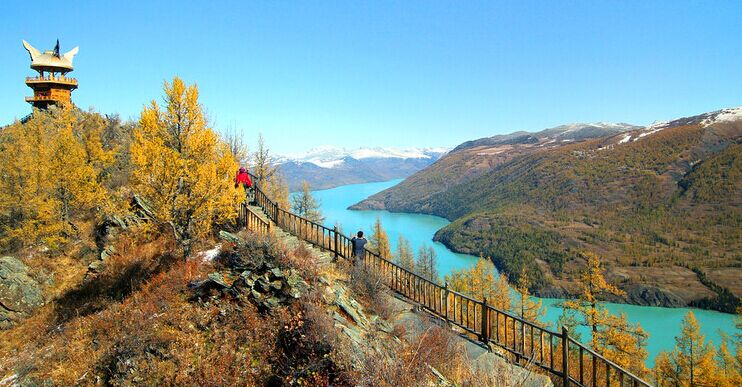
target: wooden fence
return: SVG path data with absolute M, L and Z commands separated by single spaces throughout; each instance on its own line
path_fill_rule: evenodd
M 271 226 L 270 222 L 263 220 L 259 215 L 255 213 L 244 202 L 240 204 L 238 218 L 238 222 L 240 226 L 251 231 L 261 234 L 269 234 Z
M 284 230 L 313 245 L 333 253 L 336 258 L 340 257 L 351 260 L 360 259 L 366 267 L 378 271 L 392 290 L 417 303 L 430 313 L 465 331 L 487 346 L 496 345 L 507 351 L 516 363 L 523 365 L 534 365 L 547 371 L 561 381 L 562 386 L 650 386 L 644 380 L 592 350 L 569 335 L 566 328 L 554 331 L 533 322 L 528 321 L 508 311 L 500 310 L 488 304 L 486 299 L 478 300 L 449 288 L 447 284 L 441 285 L 404 268 L 372 251 L 366 250 L 363 257 L 352 257 L 352 240 L 338 231 L 337 227 L 329 228 L 280 208 L 255 184 L 255 200 L 271 221 Z M 258 180 L 252 175 L 253 182 Z

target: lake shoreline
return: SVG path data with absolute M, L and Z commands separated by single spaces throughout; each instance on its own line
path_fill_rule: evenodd
M 631 282 L 623 284 L 622 288 L 626 293 L 626 297 L 609 297 L 608 302 L 630 305 L 669 308 L 691 308 L 700 310 L 713 311 L 736 316 L 735 310 L 724 310 L 716 300 L 723 295 L 711 288 L 707 289 L 716 294 L 712 297 L 700 298 L 692 298 L 679 296 L 671 290 L 652 283 Z M 454 221 L 438 214 L 411 211 L 407 211 L 402 208 L 396 208 L 392 210 L 387 209 L 384 203 L 371 201 L 369 196 L 351 204 L 346 209 L 350 211 L 385 211 L 390 213 L 399 214 L 434 216 L 445 219 L 449 222 Z M 551 286 L 531 289 L 535 296 L 547 298 L 574 298 L 578 293 L 568 288 L 576 288 L 576 282 L 568 280 L 563 280 L 564 284 L 573 286 L 560 286 L 560 284 L 552 284 Z M 440 237 L 440 232 L 445 226 L 437 230 L 431 240 L 442 244 L 449 250 L 455 253 L 478 256 L 480 252 L 459 248 L 446 238 Z M 492 260 L 499 271 L 503 270 Z M 686 270 L 687 268 L 678 267 L 677 270 Z M 673 270 L 666 268 L 662 270 Z

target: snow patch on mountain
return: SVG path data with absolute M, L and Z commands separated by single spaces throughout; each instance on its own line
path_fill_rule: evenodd
M 277 161 L 280 164 L 289 162 L 304 163 L 310 163 L 323 168 L 336 168 L 344 164 L 347 158 L 358 160 L 377 158 L 420 159 L 428 159 L 437 158 L 449 151 L 449 148 L 440 147 L 420 148 L 408 147 L 404 148 L 394 147 L 384 147 L 362 148 L 351 149 L 329 146 L 321 146 L 302 153 L 284 155 L 279 157 Z
M 742 107 L 737 107 L 733 108 L 723 109 L 716 112 L 709 114 L 711 115 L 700 123 L 704 126 L 708 126 L 720 122 L 730 122 L 735 121 L 742 120 Z
M 631 137 L 632 137 L 631 134 L 627 134 L 617 143 L 620 144 L 625 143 L 629 141 L 630 141 Z

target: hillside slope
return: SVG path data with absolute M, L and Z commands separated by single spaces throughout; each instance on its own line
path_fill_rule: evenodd
M 449 214 L 443 213 L 429 203 L 433 196 L 463 184 L 500 165 L 505 164 L 519 157 L 569 145 L 576 141 L 582 141 L 641 128 L 628 124 L 595 123 L 591 124 L 575 123 L 556 127 L 533 133 L 520 131 L 505 135 L 501 135 L 465 142 L 422 171 L 414 174 L 398 185 L 375 195 L 350 208 L 355 209 L 383 209 L 402 212 L 429 213 L 451 218 Z
M 539 145 L 495 145 L 464 147 L 402 183 L 359 204 L 356 208 L 383 208 L 394 211 L 424 212 L 446 217 L 454 222 L 436 234 L 436 238 L 456 251 L 491 256 L 498 267 L 514 281 L 524 267 L 535 278 L 534 291 L 543 296 L 573 295 L 576 272 L 584 264 L 579 252 L 592 251 L 603 257 L 610 269 L 610 276 L 628 293 L 625 298 L 616 300 L 640 304 L 669 306 L 694 305 L 729 311 L 739 302 L 725 288 L 738 297 L 742 293 L 742 118 L 739 107 L 656 124 L 647 128 L 554 147 Z M 484 154 L 495 152 L 500 159 L 485 158 Z M 457 179 L 449 179 L 451 171 L 456 171 Z M 441 182 L 432 188 L 430 182 Z

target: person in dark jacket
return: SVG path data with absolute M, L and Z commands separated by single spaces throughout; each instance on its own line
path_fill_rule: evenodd
M 244 167 L 240 167 L 235 179 L 235 188 L 238 188 L 241 184 L 245 190 L 246 198 L 249 198 L 249 191 L 252 186 L 252 182 L 247 171 Z
M 365 246 L 368 241 L 362 236 L 364 235 L 363 231 L 358 231 L 357 236 L 351 239 L 352 247 L 352 257 L 358 257 L 363 258 L 365 255 Z

